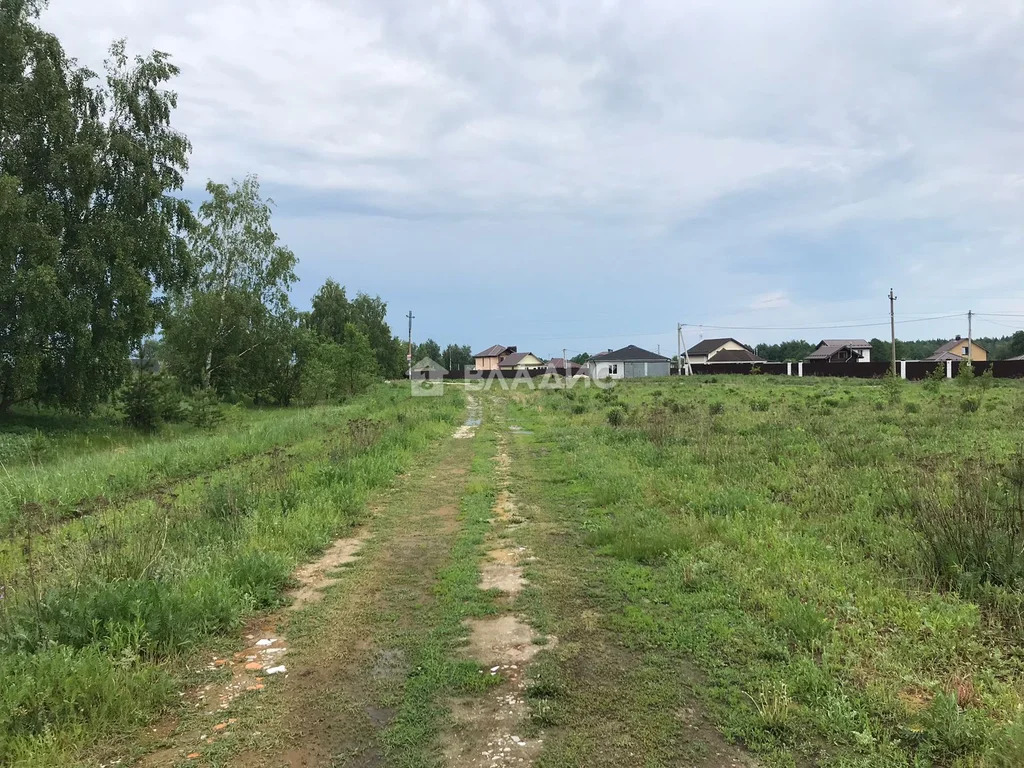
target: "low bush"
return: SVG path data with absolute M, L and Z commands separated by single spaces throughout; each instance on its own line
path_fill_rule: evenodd
M 975 413 L 980 409 L 981 403 L 981 399 L 978 397 L 968 396 L 963 399 L 960 404 L 960 408 L 963 413 Z
M 607 416 L 607 420 L 609 425 L 616 428 L 622 426 L 626 420 L 626 413 L 621 407 L 617 407 L 608 411 Z

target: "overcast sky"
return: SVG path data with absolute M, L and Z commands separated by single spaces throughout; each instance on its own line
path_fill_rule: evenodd
M 1024 313 L 1024 3 L 1013 0 L 775 0 L 768 2 L 453 0 L 51 0 L 42 21 L 81 62 L 98 68 L 112 39 L 124 36 L 132 51 L 165 50 L 182 70 L 175 123 L 193 142 L 188 194 L 197 200 L 207 179 L 226 180 L 254 171 L 277 204 L 275 226 L 301 260 L 294 302 L 302 308 L 326 277 L 385 298 L 394 330 L 404 337 L 404 312 L 414 310 L 416 338 L 472 345 L 511 344 L 544 356 L 632 344 L 675 351 L 675 324 L 758 327 L 757 331 L 703 329 L 703 336 L 733 335 L 749 343 L 796 337 L 887 336 L 889 286 L 904 321 L 960 312 Z M 958 317 L 900 325 L 898 335 L 909 338 L 966 333 L 966 320 Z M 1024 325 L 1024 316 L 979 318 L 974 333 L 998 335 Z M 844 323 L 865 328 L 773 330 Z M 691 344 L 702 332 L 686 328 Z

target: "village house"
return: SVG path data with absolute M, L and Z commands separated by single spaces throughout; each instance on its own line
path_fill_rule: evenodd
M 686 351 L 690 364 L 722 363 L 765 362 L 751 348 L 732 338 L 704 339 Z
M 528 352 L 522 353 L 515 352 L 501 359 L 498 367 L 502 370 L 530 370 L 544 368 L 545 364 L 543 360 Z
M 569 376 L 575 376 L 580 370 L 581 366 L 573 361 L 558 357 L 550 359 L 546 365 L 546 369 L 551 373 Z
M 967 360 L 974 362 L 983 362 L 988 360 L 988 351 L 973 340 L 962 339 L 958 334 L 954 339 L 936 349 L 931 356 L 924 359 L 928 362 L 937 362 Z
M 494 345 L 474 355 L 475 364 L 474 365 L 475 370 L 480 371 L 498 370 L 502 361 L 517 352 L 517 348 L 513 346 Z
M 592 378 L 599 379 L 610 378 L 614 379 L 652 377 L 666 377 L 670 375 L 670 361 L 667 357 L 645 350 L 634 345 L 630 345 L 618 350 L 611 350 L 595 355 L 587 364 L 587 373 Z
M 853 362 L 866 363 L 871 361 L 871 343 L 863 339 L 827 339 L 820 342 L 816 349 L 804 359 L 808 362 L 825 362 L 834 363 Z

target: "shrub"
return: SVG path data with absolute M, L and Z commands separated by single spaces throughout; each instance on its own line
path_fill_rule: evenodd
M 930 372 L 925 382 L 926 388 L 932 391 L 938 391 L 947 378 L 946 371 L 946 365 L 941 362 L 936 364 L 935 368 Z
M 973 366 L 970 362 L 964 361 L 959 362 L 959 368 L 956 379 L 959 386 L 968 387 L 974 383 L 975 377 Z
M 120 400 L 126 424 L 141 431 L 154 431 L 159 425 L 160 420 L 159 407 L 159 396 L 154 375 L 143 372 L 139 372 L 133 376 L 131 380 L 121 393 Z
M 990 389 L 994 382 L 994 378 L 993 367 L 990 365 L 985 371 L 977 380 L 979 385 L 984 392 Z
M 178 381 L 169 374 L 161 372 L 154 377 L 157 394 L 157 406 L 160 419 L 166 422 L 179 422 L 184 420 L 186 416 L 186 410 L 183 396 Z
M 621 407 L 617 407 L 610 410 L 607 415 L 607 422 L 613 427 L 620 427 L 625 423 L 626 417 L 625 411 Z
M 225 418 L 224 411 L 215 392 L 212 388 L 195 390 L 188 404 L 188 420 L 191 425 L 204 429 L 212 429 L 219 425 Z
M 884 396 L 887 402 L 891 405 L 895 406 L 901 402 L 903 393 L 903 381 L 898 377 L 893 375 L 890 370 L 883 379 L 882 387 Z

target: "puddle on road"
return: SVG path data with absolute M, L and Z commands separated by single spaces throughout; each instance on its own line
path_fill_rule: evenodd
M 472 394 L 467 394 L 467 417 L 463 425 L 459 427 L 453 435 L 454 439 L 463 439 L 472 438 L 475 434 L 476 428 L 480 426 L 482 422 L 482 407 L 477 399 Z

